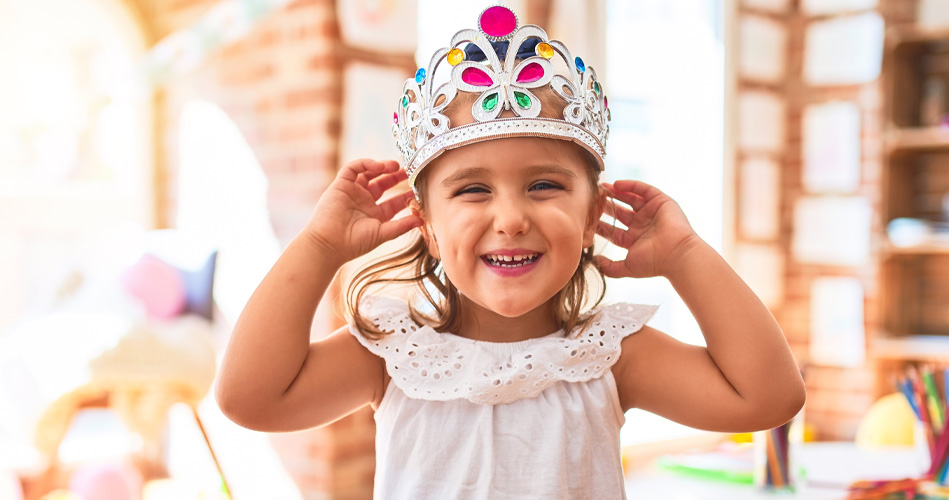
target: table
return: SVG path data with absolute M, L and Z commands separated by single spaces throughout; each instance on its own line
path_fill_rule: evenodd
M 920 453 L 919 448 L 897 447 L 871 450 L 861 449 L 851 442 L 820 442 L 801 444 L 799 459 L 806 472 L 805 482 L 798 487 L 795 492 L 773 492 L 760 489 L 751 485 L 700 479 L 663 470 L 653 464 L 634 469 L 627 479 L 627 494 L 630 499 L 701 500 L 735 500 L 784 499 L 835 500 L 845 498 L 848 484 L 859 479 L 895 479 L 920 476 L 929 465 L 925 449 Z

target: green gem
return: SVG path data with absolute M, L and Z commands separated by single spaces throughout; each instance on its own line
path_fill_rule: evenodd
M 521 108 L 526 109 L 530 107 L 531 103 L 530 97 L 527 94 L 515 91 L 514 93 L 517 103 Z
M 601 92 L 601 87 L 599 83 L 598 82 L 594 82 L 594 89 L 595 93 L 599 95 Z
M 402 102 L 402 106 L 405 107 L 408 105 L 409 101 L 407 96 L 403 96 Z
M 482 103 L 482 108 L 486 111 L 490 111 L 494 109 L 498 104 L 499 96 L 496 92 L 487 97 Z

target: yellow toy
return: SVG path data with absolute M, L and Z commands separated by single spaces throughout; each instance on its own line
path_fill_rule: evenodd
M 877 400 L 870 408 L 858 427 L 855 442 L 860 447 L 901 446 L 914 446 L 913 430 L 916 419 L 912 409 L 902 394 L 898 393 L 892 393 Z

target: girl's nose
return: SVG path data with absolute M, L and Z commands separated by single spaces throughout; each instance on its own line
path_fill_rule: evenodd
M 514 200 L 507 198 L 500 198 L 492 207 L 495 231 L 510 236 L 526 233 L 530 226 L 529 206 L 519 200 Z

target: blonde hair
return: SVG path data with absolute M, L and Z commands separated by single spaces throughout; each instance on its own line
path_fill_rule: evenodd
M 460 295 L 440 265 L 440 261 L 432 256 L 422 235 L 419 231 L 412 242 L 404 249 L 367 264 L 354 275 L 347 292 L 348 311 L 357 330 L 366 337 L 375 339 L 387 334 L 360 312 L 359 306 L 370 289 L 377 286 L 391 284 L 413 284 L 433 313 L 425 314 L 413 303 L 409 303 L 409 315 L 414 322 L 430 326 L 437 331 L 459 333 L 462 322 Z M 605 277 L 595 263 L 593 245 L 583 249 L 577 268 L 569 281 L 553 299 L 557 306 L 556 315 L 565 331 L 572 332 L 576 327 L 581 331 L 592 317 L 581 317 L 581 311 L 587 307 L 588 273 L 595 279 L 599 289 L 595 299 L 588 307 L 594 307 L 602 301 L 605 293 Z M 595 158 L 581 147 L 571 143 L 582 155 L 589 184 L 593 195 L 592 204 L 598 203 L 599 166 Z M 544 116 L 561 118 L 565 102 L 548 89 L 533 91 L 540 99 Z M 460 93 L 445 111 L 449 116 L 470 107 L 476 96 L 472 94 Z M 419 208 L 424 214 L 425 178 L 424 171 L 415 182 L 420 193 Z

